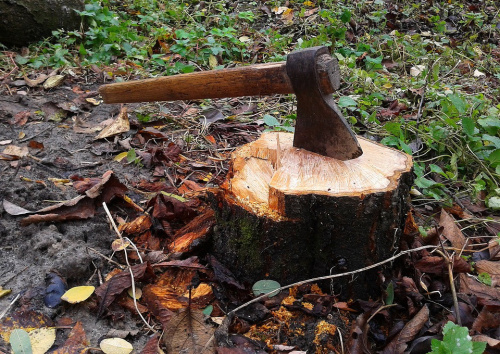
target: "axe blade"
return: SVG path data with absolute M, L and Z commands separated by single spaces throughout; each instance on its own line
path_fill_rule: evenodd
M 343 161 L 353 159 L 362 155 L 362 150 L 353 132 L 335 103 L 331 94 L 322 92 L 321 86 L 322 67 L 333 67 L 331 65 L 322 65 L 322 60 L 336 60 L 330 57 L 327 47 L 314 47 L 295 52 L 288 55 L 286 65 L 287 76 L 289 77 L 293 90 L 297 97 L 297 115 L 293 146 Z M 338 64 L 333 66 L 338 69 Z

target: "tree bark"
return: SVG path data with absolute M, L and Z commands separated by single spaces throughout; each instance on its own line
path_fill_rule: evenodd
M 268 278 L 276 280 L 284 285 L 314 277 L 356 270 L 378 262 L 392 256 L 397 250 L 407 211 L 407 200 L 412 181 L 412 160 L 410 156 L 401 152 L 364 139 L 359 139 L 364 155 L 352 160 L 341 161 L 292 147 L 293 135 L 288 133 L 265 133 L 259 139 L 236 150 L 232 156 L 230 173 L 219 193 L 215 195 L 217 226 L 215 232 L 212 252 L 235 273 L 238 278 L 250 282 Z M 379 296 L 382 277 L 391 269 L 389 263 L 386 267 L 360 273 L 349 279 L 335 280 L 334 289 L 345 297 L 366 298 Z
M 67 30 L 77 29 L 80 25 L 81 21 L 80 17 L 74 10 L 83 10 L 84 6 L 84 0 L 0 0 L 0 43 L 9 46 L 23 46 L 46 37 L 50 36 L 52 31 L 63 28 Z

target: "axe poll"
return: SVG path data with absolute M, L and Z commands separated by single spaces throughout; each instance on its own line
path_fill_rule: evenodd
M 360 156 L 362 151 L 355 136 L 336 105 L 331 94 L 340 86 L 340 74 L 337 61 L 329 53 L 327 47 L 308 48 L 288 54 L 286 62 L 259 64 L 233 68 L 191 73 L 103 85 L 98 89 L 105 103 L 123 103 L 203 99 L 248 96 L 258 96 L 294 93 L 297 97 L 297 115 L 293 146 L 340 160 L 349 160 Z

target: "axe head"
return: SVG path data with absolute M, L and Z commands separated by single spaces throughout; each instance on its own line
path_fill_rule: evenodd
M 330 56 L 327 48 L 323 46 L 309 48 L 289 54 L 286 63 L 286 72 L 297 98 L 297 115 L 293 146 L 340 160 L 349 160 L 361 156 L 363 152 L 353 132 L 335 103 L 329 90 L 322 87 L 325 75 L 334 77 L 324 70 L 331 70 L 332 67 L 338 70 L 338 65 L 325 65 L 325 61 L 335 60 Z M 332 81 L 331 86 L 338 85 Z

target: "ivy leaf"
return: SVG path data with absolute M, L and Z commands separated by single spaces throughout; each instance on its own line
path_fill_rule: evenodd
M 266 114 L 263 118 L 265 124 L 269 126 L 275 127 L 280 125 L 280 123 L 275 117 Z
M 338 102 L 337 104 L 338 106 L 343 108 L 348 107 L 353 107 L 357 106 L 357 102 L 355 100 L 348 96 L 344 96 L 340 97 Z
M 267 296 L 271 297 L 277 295 L 278 293 L 277 289 L 281 287 L 279 283 L 275 281 L 271 280 L 261 280 L 259 281 L 258 281 L 253 285 L 252 290 L 255 296 L 257 296 L 265 294 L 270 294 Z

